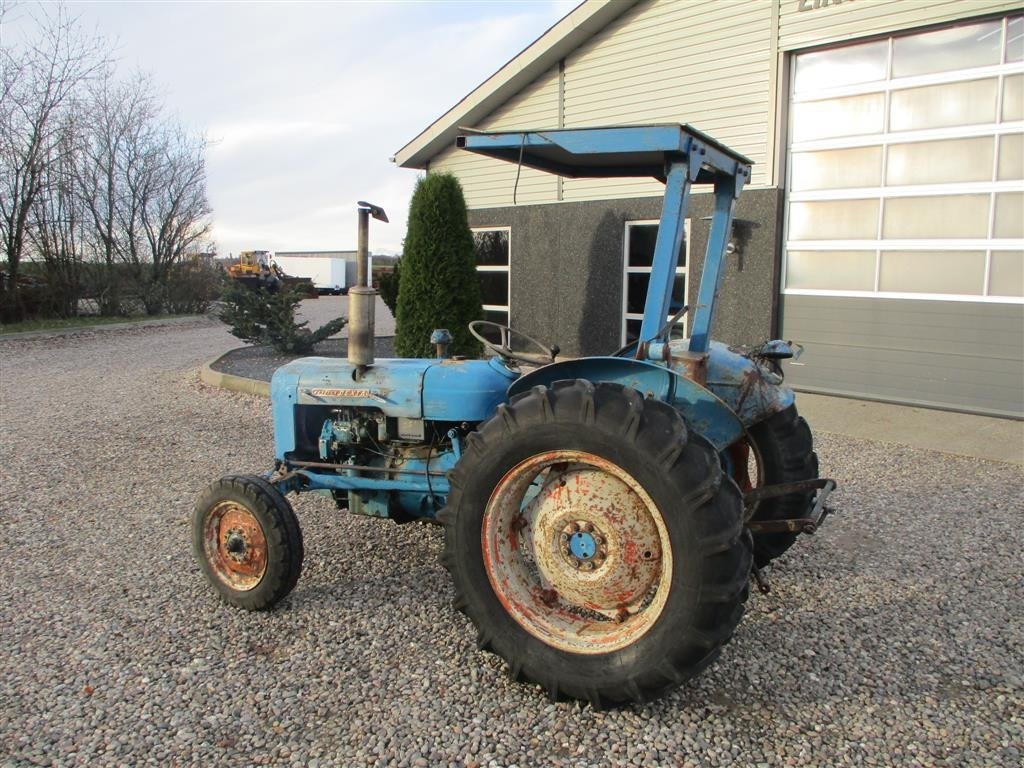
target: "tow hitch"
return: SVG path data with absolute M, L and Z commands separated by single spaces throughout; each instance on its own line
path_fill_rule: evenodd
M 817 531 L 828 515 L 833 513 L 834 509 L 825 505 L 827 499 L 837 486 L 835 480 L 824 478 L 766 486 L 751 490 L 744 497 L 744 505 L 748 512 L 758 503 L 767 499 L 813 490 L 818 491 L 810 514 L 806 517 L 791 519 L 758 521 L 750 520 L 745 525 L 751 533 L 804 533 L 810 535 Z M 760 592 L 767 595 L 770 591 L 770 585 L 760 569 L 755 564 L 752 571 Z

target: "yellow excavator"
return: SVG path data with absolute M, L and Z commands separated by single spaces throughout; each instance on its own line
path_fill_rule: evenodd
M 309 297 L 314 298 L 319 296 L 311 278 L 297 277 L 286 274 L 272 259 L 269 251 L 261 250 L 239 252 L 239 263 L 227 266 L 227 273 L 229 278 L 248 288 L 255 290 L 262 288 L 270 292 L 275 292 L 283 287 L 300 291 Z

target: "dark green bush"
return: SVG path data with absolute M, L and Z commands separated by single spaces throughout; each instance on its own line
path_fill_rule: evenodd
M 396 318 L 396 352 L 403 357 L 433 356 L 430 333 L 437 328 L 448 328 L 452 334 L 451 354 L 477 357 L 481 351 L 480 345 L 469 333 L 466 326 L 471 321 L 483 318 L 479 282 L 475 269 L 473 236 L 469 228 L 465 199 L 459 182 L 454 175 L 431 173 L 417 182 L 410 206 L 399 285 Z
M 157 275 L 150 264 L 137 265 L 122 277 L 119 287 L 120 314 L 135 314 L 143 310 L 147 315 L 163 314 L 199 314 L 204 312 L 220 297 L 226 286 L 227 278 L 221 270 L 212 264 L 188 261 L 173 264 Z
M 165 286 L 164 311 L 171 314 L 191 314 L 204 313 L 226 288 L 227 278 L 223 271 L 212 264 L 197 262 L 177 263 L 170 269 Z
M 397 312 L 397 307 L 400 279 L 400 268 L 401 260 L 399 259 L 394 263 L 393 271 L 380 273 L 377 281 L 379 294 L 394 316 Z
M 219 314 L 220 319 L 230 327 L 230 332 L 239 339 L 256 345 L 267 345 L 284 354 L 306 354 L 312 352 L 315 344 L 340 331 L 347 323 L 347 319 L 340 316 L 314 331 L 307 330 L 307 322 L 295 323 L 295 307 L 306 297 L 296 290 L 269 292 L 261 288 L 254 290 L 238 285 L 232 285 L 223 294 L 223 306 Z

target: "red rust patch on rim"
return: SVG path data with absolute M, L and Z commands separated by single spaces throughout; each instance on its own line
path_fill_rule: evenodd
M 743 493 L 751 491 L 754 487 L 749 474 L 748 465 L 750 454 L 750 446 L 746 439 L 742 439 L 729 446 L 728 450 L 733 472 L 732 471 L 733 478 Z
M 577 653 L 603 653 L 629 644 L 649 629 L 663 609 L 672 567 L 671 553 L 663 557 L 668 538 L 657 507 L 636 480 L 613 462 L 593 454 L 571 450 L 557 450 L 534 455 L 508 470 L 492 491 L 481 524 L 482 563 L 498 602 L 524 629 L 550 646 Z M 577 518 L 586 530 L 602 530 L 600 546 L 607 547 L 607 562 L 586 558 L 580 563 L 566 556 L 558 531 Z M 522 503 L 528 486 L 544 477 L 544 486 L 530 503 Z M 632 558 L 622 557 L 629 548 Z
M 256 587 L 265 575 L 268 557 L 268 548 L 262 526 L 250 510 L 235 501 L 224 501 L 212 508 L 208 514 L 205 529 L 205 552 L 212 569 L 218 578 L 233 589 L 246 592 Z

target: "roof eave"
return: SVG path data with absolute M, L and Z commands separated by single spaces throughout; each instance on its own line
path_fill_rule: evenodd
M 453 145 L 459 125 L 472 126 L 550 68 L 562 58 L 635 4 L 639 0 L 587 0 L 573 10 L 403 147 L 395 153 L 393 160 L 399 167 L 424 169 L 430 159 L 447 147 Z

